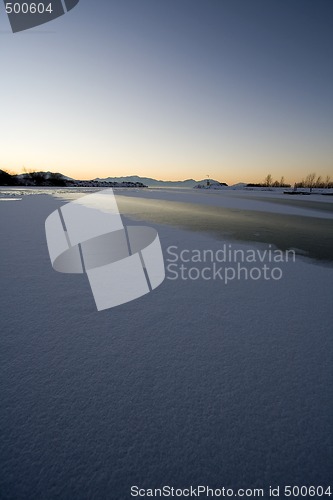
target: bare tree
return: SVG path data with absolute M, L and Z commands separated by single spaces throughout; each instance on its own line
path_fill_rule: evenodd
M 272 175 L 270 174 L 268 174 L 265 179 L 264 182 L 264 183 L 266 187 L 270 187 L 272 184 Z
M 308 174 L 306 178 L 304 183 L 306 188 L 307 186 L 310 190 L 310 194 L 311 193 L 315 183 L 316 173 L 314 172 L 309 174 Z
M 315 182 L 315 186 L 318 188 L 322 187 L 322 176 L 320 175 L 319 174 Z
M 331 179 L 329 175 L 327 175 L 325 181 L 325 187 L 328 188 L 330 187 L 331 181 L 330 183 Z

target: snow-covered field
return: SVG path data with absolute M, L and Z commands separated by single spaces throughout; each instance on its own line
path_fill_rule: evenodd
M 149 487 L 203 485 L 214 487 L 248 488 L 291 485 L 328 486 L 331 476 L 332 440 L 332 293 L 333 269 L 328 262 L 306 259 L 281 252 L 279 261 L 268 235 L 258 243 L 209 232 L 178 221 L 162 225 L 163 218 L 148 216 L 148 210 L 158 211 L 162 204 L 177 212 L 181 203 L 201 207 L 208 219 L 217 208 L 237 217 L 239 212 L 271 214 L 287 224 L 289 219 L 321 228 L 322 240 L 313 242 L 317 247 L 331 245 L 324 228 L 332 227 L 332 198 L 318 195 L 284 202 L 283 195 L 261 192 L 195 192 L 191 190 L 116 190 L 124 219 L 131 222 L 145 219 L 158 230 L 166 262 L 166 280 L 155 291 L 133 302 L 97 313 L 86 276 L 55 273 L 50 264 L 44 233 L 45 218 L 65 202 L 79 196 L 76 191 L 54 190 L 55 196 L 45 194 L 29 196 L 17 191 L 18 202 L 0 202 L 1 321 L 0 354 L 1 363 L 0 392 L 1 400 L 0 499 L 130 499 L 130 486 Z M 239 250 L 238 256 L 256 255 L 255 261 L 241 262 L 242 272 L 228 251 Z M 0 189 L 0 198 L 14 199 L 13 190 Z

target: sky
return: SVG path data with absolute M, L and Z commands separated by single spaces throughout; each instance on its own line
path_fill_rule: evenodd
M 261 182 L 269 172 L 275 180 L 284 176 L 291 184 L 311 172 L 333 176 L 333 2 L 329 0 L 105 0 L 94 1 L 81 0 L 78 6 L 64 16 L 35 29 L 12 34 L 2 1 L 0 5 L 0 168 L 20 173 L 23 169 L 57 171 L 74 178 L 87 179 L 98 177 L 137 175 L 167 180 L 200 179 L 210 177 L 229 184 L 240 182 Z

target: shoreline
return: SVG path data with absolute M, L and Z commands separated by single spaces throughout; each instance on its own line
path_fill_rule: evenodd
M 278 249 L 283 250 L 294 249 L 298 256 L 309 258 L 319 263 L 331 266 L 333 262 L 333 240 L 331 211 L 333 215 L 333 204 L 304 201 L 297 207 L 304 210 L 304 215 L 288 213 L 265 212 L 261 206 L 264 201 L 268 208 L 274 206 L 283 209 L 287 208 L 292 212 L 298 202 L 290 203 L 277 198 L 271 200 L 259 200 L 261 210 L 227 207 L 209 203 L 222 200 L 220 196 L 199 197 L 202 204 L 190 202 L 191 197 L 195 202 L 196 197 L 192 190 L 183 202 L 175 201 L 181 193 L 174 195 L 164 191 L 149 191 L 143 192 L 122 190 L 116 193 L 116 198 L 120 212 L 124 217 L 133 220 L 164 225 L 210 235 L 220 240 L 236 241 L 258 245 L 273 245 Z M 27 196 L 51 196 L 55 201 L 66 202 L 78 196 L 91 192 L 91 188 L 83 189 L 76 191 L 65 189 L 35 189 Z M 12 194 L 7 195 L 2 193 L 0 188 L 0 200 L 20 200 Z M 237 205 L 239 197 L 233 196 L 231 201 Z M 241 197 L 240 204 L 247 202 L 247 197 Z M 251 197 L 248 207 L 255 200 Z M 317 210 L 314 205 L 320 205 Z M 26 199 L 23 194 L 21 200 Z M 161 198 L 156 198 L 159 193 Z

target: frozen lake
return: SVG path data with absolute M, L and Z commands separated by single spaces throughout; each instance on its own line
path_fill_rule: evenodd
M 117 197 L 119 208 L 123 214 L 133 216 L 139 220 L 145 220 L 157 223 L 168 224 L 176 227 L 209 233 L 220 239 L 235 239 L 241 241 L 249 241 L 272 244 L 281 249 L 296 248 L 300 254 L 316 259 L 333 262 L 333 202 L 327 202 L 296 200 L 281 198 L 251 197 L 233 193 L 226 195 L 219 193 L 203 193 L 196 196 L 188 193 L 175 195 L 168 193 L 168 199 L 150 197 L 132 196 L 130 192 Z M 161 195 L 156 189 L 154 195 Z
M 128 499 L 131 485 L 143 487 L 206 485 L 213 487 L 249 488 L 282 485 L 328 485 L 331 478 L 332 440 L 332 282 L 332 202 L 324 199 L 274 201 L 266 194 L 241 194 L 199 193 L 162 190 L 116 191 L 118 206 L 128 222 L 146 221 L 158 230 L 167 265 L 169 247 L 190 251 L 219 250 L 224 243 L 245 250 L 277 245 L 282 250 L 292 247 L 309 258 L 296 257 L 296 262 L 282 262 L 283 278 L 279 280 L 235 280 L 226 285 L 219 280 L 178 280 L 167 279 L 153 292 L 137 300 L 103 312 L 97 312 L 85 275 L 61 275 L 51 269 L 43 224 L 50 213 L 78 194 L 61 190 L 57 195 L 26 196 L 17 192 L 21 200 L 14 203 L 0 202 L 1 323 L 0 350 L 1 443 L 0 454 L 0 499 Z M 8 191 L 1 189 L 0 198 L 8 196 Z

